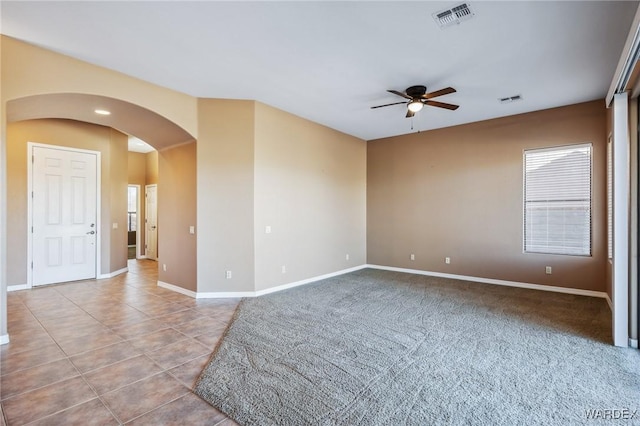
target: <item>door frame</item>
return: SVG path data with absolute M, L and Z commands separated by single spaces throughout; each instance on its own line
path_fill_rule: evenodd
M 157 184 L 146 184 L 145 187 L 145 219 L 144 223 L 145 229 L 145 258 L 157 261 L 158 257 L 158 234 L 157 230 L 158 224 L 158 199 Z M 147 189 L 153 186 L 156 190 L 155 212 L 156 220 L 156 239 L 155 258 L 150 258 L 148 255 L 148 249 L 147 245 L 149 233 L 147 229 L 147 225 L 148 211 L 149 211 L 147 201 Z
M 33 271 L 31 266 L 33 261 L 33 233 L 30 232 L 33 226 L 33 161 L 34 155 L 32 150 L 36 147 L 90 154 L 96 155 L 96 228 L 97 232 L 96 239 L 96 278 L 100 277 L 101 273 L 101 191 L 102 184 L 101 167 L 101 152 L 97 151 L 33 142 L 27 142 L 27 217 L 28 221 L 27 232 L 27 286 L 28 289 L 33 288 Z
M 137 225 L 136 234 L 136 259 L 142 259 L 146 257 L 142 255 L 140 224 L 141 210 L 141 184 L 128 184 L 128 187 L 136 187 L 137 194 L 136 203 L 136 212 L 137 222 L 136 227 Z

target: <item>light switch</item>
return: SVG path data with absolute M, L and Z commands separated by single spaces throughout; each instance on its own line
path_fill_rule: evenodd
M 265 232 L 266 234 L 270 234 L 271 232 L 271 226 L 268 226 L 268 224 L 265 228 Z
M 113 223 L 112 226 L 113 229 L 118 229 L 118 223 Z

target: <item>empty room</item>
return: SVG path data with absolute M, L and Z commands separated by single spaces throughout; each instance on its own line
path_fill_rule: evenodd
M 1 1 L 0 14 L 0 425 L 505 425 L 640 424 L 640 381 L 638 263 L 640 40 L 640 3 L 635 1 L 232 1 Z

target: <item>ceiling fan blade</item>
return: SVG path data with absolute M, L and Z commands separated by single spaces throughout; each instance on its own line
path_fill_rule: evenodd
M 406 102 L 395 102 L 397 103 L 393 103 L 382 105 L 380 105 L 372 107 L 370 108 L 372 109 L 384 107 L 395 105 L 402 104 L 406 104 Z
M 455 110 L 459 108 L 459 106 L 457 105 L 435 101 L 428 100 L 423 102 L 424 104 L 432 106 L 451 110 Z
M 410 100 L 414 99 L 412 97 L 407 95 L 407 94 L 397 91 L 393 90 L 387 90 L 388 92 L 405 98 Z
M 456 91 L 453 87 L 448 87 L 443 89 L 429 93 L 427 93 L 421 97 L 424 99 L 428 99 L 453 93 L 457 92 Z
M 416 113 L 412 111 L 408 109 L 407 108 L 407 113 L 405 117 L 405 118 L 409 118 L 414 116 L 415 114 Z

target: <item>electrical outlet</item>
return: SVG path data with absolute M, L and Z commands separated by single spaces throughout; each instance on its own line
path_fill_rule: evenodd
M 231 279 L 232 277 L 232 271 L 226 271 L 226 279 Z
M 189 226 L 189 233 L 191 234 L 195 234 L 195 226 Z
M 167 266 L 168 265 L 164 264 L 162 266 L 164 272 L 168 271 L 167 270 Z
M 284 264 L 281 269 L 283 274 L 286 273 L 286 267 Z
M 546 266 L 545 268 L 545 272 L 547 275 L 551 275 L 552 273 L 552 267 L 550 266 Z
M 451 261 L 450 257 L 445 257 L 445 264 L 450 264 L 451 262 Z
M 349 260 L 350 258 L 349 254 L 346 254 L 346 260 Z
M 269 225 L 265 226 L 265 232 L 266 234 L 270 234 L 272 231 L 271 226 L 267 226 Z
M 413 260 L 411 261 L 415 260 L 415 255 L 413 254 L 410 255 L 410 260 Z

